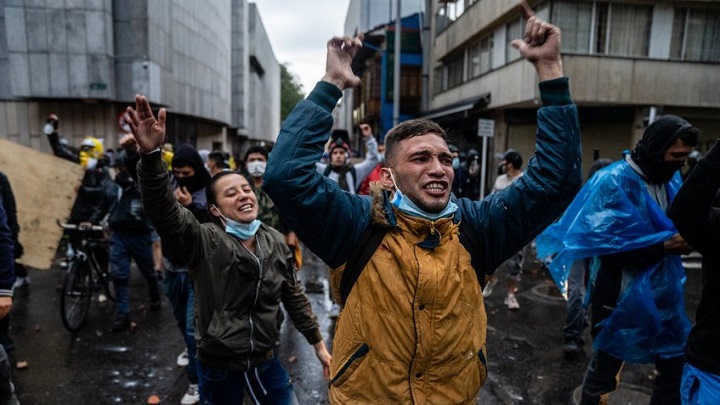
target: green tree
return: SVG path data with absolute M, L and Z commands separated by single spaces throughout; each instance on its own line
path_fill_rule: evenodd
M 284 121 L 287 116 L 296 104 L 305 98 L 302 86 L 299 82 L 297 77 L 289 70 L 289 62 L 281 63 L 281 121 Z

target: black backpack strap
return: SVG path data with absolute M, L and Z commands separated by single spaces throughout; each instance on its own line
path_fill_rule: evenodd
M 360 236 L 351 252 L 342 275 L 340 285 L 341 305 L 344 305 L 354 285 L 365 267 L 381 243 L 389 228 L 370 225 Z
M 331 167 L 329 163 L 324 170 L 323 172 L 323 176 L 328 177 L 330 173 L 332 168 Z
M 461 221 L 459 225 L 460 233 L 459 239 L 461 243 L 471 256 L 471 264 L 475 272 L 482 289 L 485 287 L 485 276 L 486 276 L 482 260 L 481 253 L 483 250 L 480 244 L 480 238 L 478 234 L 470 224 L 465 221 Z

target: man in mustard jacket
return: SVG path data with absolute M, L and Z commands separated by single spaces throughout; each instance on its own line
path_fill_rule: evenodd
M 390 130 L 386 137 L 386 167 L 381 170 L 380 186 L 369 196 L 358 196 L 342 191 L 336 183 L 317 173 L 315 167 L 334 123 L 331 114 L 344 89 L 360 83 L 350 68 L 352 58 L 362 45 L 362 38 L 336 37 L 328 42 L 326 73 L 306 100 L 300 102 L 285 121 L 269 160 L 263 186 L 301 240 L 331 267 L 332 288 L 344 307 L 337 321 L 329 394 L 332 404 L 412 403 L 417 404 L 472 404 L 486 377 L 486 316 L 481 286 L 496 267 L 529 242 L 563 212 L 581 185 L 581 153 L 577 110 L 570 97 L 567 78 L 563 76 L 560 52 L 560 29 L 529 15 L 525 38 L 512 43 L 535 66 L 540 80 L 540 94 L 543 104 L 538 113 L 536 155 L 530 161 L 525 175 L 511 186 L 480 201 L 452 197 L 452 158 L 443 129 L 433 122 L 421 119 L 406 121 Z M 366 240 L 368 233 L 381 235 L 368 260 L 360 260 L 357 251 L 372 245 Z M 357 261 L 364 265 L 354 281 L 346 277 Z

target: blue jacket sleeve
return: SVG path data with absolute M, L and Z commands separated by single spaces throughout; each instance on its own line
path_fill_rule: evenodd
M 539 233 L 560 216 L 576 195 L 582 184 L 581 165 L 582 154 L 577 109 L 570 98 L 568 80 L 564 77 L 540 83 L 540 91 L 544 106 L 538 109 L 535 154 L 529 161 L 525 174 L 504 190 L 491 194 L 483 200 L 478 202 L 463 198 L 459 200 L 464 220 L 470 222 L 482 239 L 485 272 L 490 274 L 505 260 L 535 238 Z
M 320 81 L 305 101 L 299 102 L 284 122 L 276 143 L 272 151 L 263 180 L 263 188 L 278 208 L 282 216 L 302 242 L 331 267 L 338 267 L 344 263 L 355 241 L 370 222 L 370 198 L 353 195 L 343 191 L 337 183 L 317 172 L 316 164 L 320 159 L 333 125 L 332 111 L 342 94 L 336 86 Z
M 12 287 L 15 278 L 14 269 L 14 246 L 11 231 L 7 224 L 7 215 L 1 201 L 0 203 L 0 296 L 12 296 Z

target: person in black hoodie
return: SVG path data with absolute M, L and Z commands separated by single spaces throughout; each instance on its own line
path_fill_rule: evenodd
M 689 333 L 685 350 L 686 363 L 683 373 L 681 387 L 681 396 L 684 404 L 701 404 L 720 403 L 720 330 L 720 262 L 720 208 L 714 200 L 720 188 L 720 140 L 717 140 L 705 157 L 698 162 L 678 192 L 667 214 L 673 221 L 681 236 L 697 251 L 702 254 L 703 283 L 701 299 L 696 312 L 696 323 Z
M 140 156 L 135 152 L 128 150 L 120 150 L 115 160 L 115 167 L 117 174 L 115 178 L 116 188 L 113 194 L 106 196 L 105 202 L 99 209 L 109 206 L 108 227 L 112 231 L 110 253 L 110 262 L 116 296 L 115 305 L 115 316 L 112 327 L 114 331 L 124 330 L 130 326 L 128 286 L 132 257 L 148 284 L 151 310 L 158 310 L 161 304 L 158 285 L 158 280 L 153 269 L 153 261 L 152 242 L 153 228 L 143 212 L 139 191 L 137 187 L 136 165 Z

